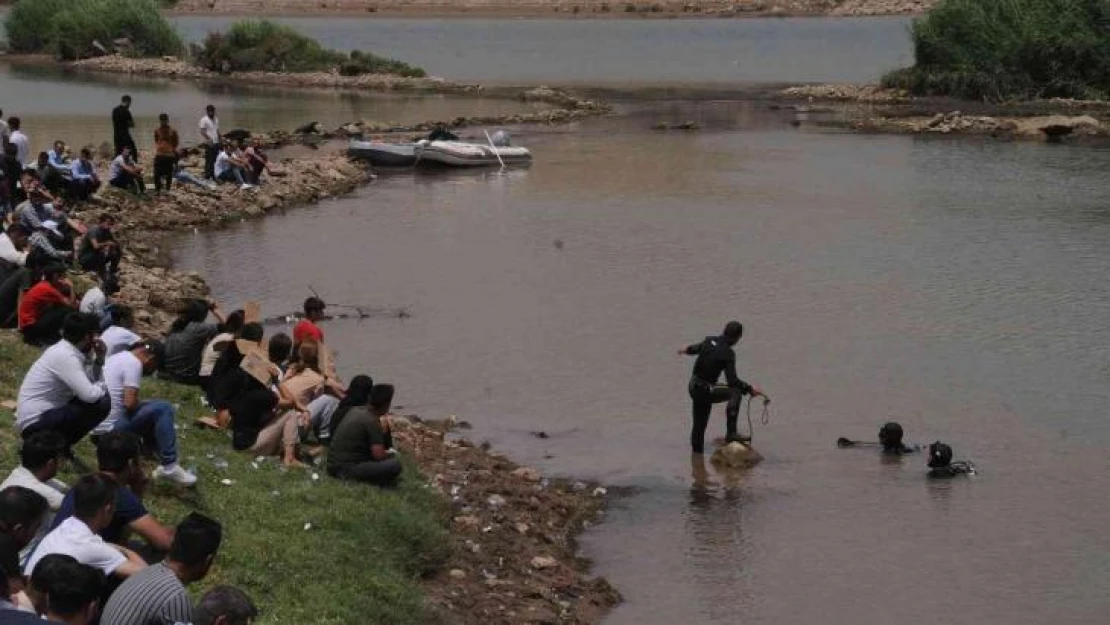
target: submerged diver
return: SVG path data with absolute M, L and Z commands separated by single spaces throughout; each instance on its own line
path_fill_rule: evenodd
M 919 450 L 916 446 L 912 447 L 906 446 L 903 442 L 904 431 L 901 425 L 896 422 L 887 422 L 881 428 L 878 436 L 882 449 L 882 453 L 888 455 L 901 455 L 915 452 Z
M 742 338 L 743 326 L 737 321 L 730 321 L 720 336 L 708 337 L 701 342 L 679 349 L 679 355 L 697 355 L 688 388 L 692 403 L 693 419 L 690 442 L 694 454 L 704 454 L 704 436 L 713 404 L 727 402 L 726 413 L 726 442 L 737 441 L 747 443 L 751 437 L 741 437 L 737 431 L 737 422 L 741 403 L 744 395 L 768 397 L 758 388 L 738 378 L 735 366 L 736 357 L 733 347 Z M 726 377 L 726 385 L 716 384 L 723 371 Z
M 927 475 L 928 478 L 937 479 L 946 479 L 966 474 L 975 474 L 975 466 L 969 461 L 952 461 L 953 453 L 952 449 L 948 444 L 937 441 L 929 445 L 929 455 L 928 466 L 930 470 Z

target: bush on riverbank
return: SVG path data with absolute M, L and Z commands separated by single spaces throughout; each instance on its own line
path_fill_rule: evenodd
M 71 60 L 96 55 L 93 41 L 110 48 L 115 40 L 126 39 L 130 42 L 129 53 L 144 57 L 180 54 L 184 47 L 180 37 L 169 23 L 159 12 L 158 5 L 150 0 L 19 0 L 13 7 L 5 23 L 8 45 L 13 53 L 50 53 L 67 60 Z
M 405 478 L 394 491 L 349 484 L 304 470 L 282 471 L 273 457 L 253 467 L 254 456 L 232 450 L 227 433 L 196 430 L 189 424 L 202 413 L 197 389 L 146 378 L 142 386 L 142 396 L 164 398 L 177 405 L 182 465 L 197 467 L 199 479 L 195 489 L 182 490 L 162 484 L 151 485 L 143 501 L 157 518 L 172 525 L 194 510 L 213 516 L 223 524 L 224 540 L 210 576 L 190 589 L 195 597 L 219 583 L 239 586 L 263 609 L 257 625 L 276 623 L 380 623 L 416 625 L 428 622 L 429 614 L 419 580 L 442 566 L 450 555 L 451 539 L 446 530 L 448 507 L 437 491 L 424 487 L 417 467 L 406 458 Z M 14 330 L 0 331 L 0 399 L 14 399 L 23 376 L 40 352 L 22 344 Z M 18 461 L 18 436 L 9 410 L 1 409 L 0 422 L 0 476 L 6 476 Z M 92 445 L 85 441 L 74 448 L 78 456 L 91 468 L 96 466 Z M 58 477 L 72 485 L 78 475 L 69 471 Z
M 915 58 L 915 66 L 892 72 L 883 78 L 883 87 L 906 89 L 916 95 L 942 95 L 966 98 L 999 100 L 1015 98 L 1064 97 L 1099 99 L 1110 96 L 1110 40 L 1105 33 L 1110 23 L 1110 4 L 1104 0 L 943 0 L 923 18 L 915 21 L 912 30 Z
M 354 51 L 348 54 L 325 48 L 315 41 L 286 26 L 263 20 L 235 22 L 225 33 L 210 33 L 200 46 L 194 46 L 193 53 L 197 64 L 206 69 L 219 72 L 270 71 L 293 72 L 337 71 L 344 76 L 367 74 L 393 74 L 405 77 L 425 77 L 426 71 L 397 60 L 377 56 L 368 52 Z

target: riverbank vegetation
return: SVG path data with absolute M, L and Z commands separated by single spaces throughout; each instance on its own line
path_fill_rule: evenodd
M 150 0 L 19 0 L 12 8 L 5 23 L 9 49 L 16 53 L 49 53 L 67 61 L 98 54 L 118 40 L 127 40 L 122 46 L 130 54 L 147 57 L 179 54 L 185 49 L 182 40 L 170 23 L 160 14 L 158 5 Z
M 923 18 L 916 21 L 912 28 L 915 66 L 888 73 L 883 80 L 883 86 L 906 90 L 915 95 L 936 95 L 975 99 L 1001 100 L 1057 97 L 1087 99 L 1104 99 L 1110 96 L 1110 40 L 1105 35 L 1110 19 L 1110 4 L 1102 0 L 943 0 Z
M 365 74 L 389 74 L 417 78 L 426 76 L 425 70 L 397 60 L 381 57 L 368 52 L 354 51 L 348 54 L 322 47 L 318 42 L 299 33 L 292 28 L 264 20 L 258 21 L 248 20 L 234 23 L 227 31 L 210 33 L 202 44 L 193 48 L 193 57 L 200 67 L 220 73 L 234 72 L 265 71 L 298 73 L 336 70 L 343 76 L 355 76 Z
M 406 462 L 406 479 L 393 491 L 348 484 L 309 470 L 282 470 L 275 458 L 262 461 L 232 449 L 226 433 L 196 430 L 189 424 L 202 413 L 198 390 L 149 378 L 143 382 L 143 396 L 164 398 L 178 405 L 179 438 L 183 452 L 182 465 L 196 467 L 200 479 L 194 489 L 180 490 L 169 486 L 153 485 L 144 501 L 158 519 L 173 524 L 195 509 L 220 520 L 224 527 L 224 542 L 211 575 L 191 590 L 195 597 L 216 584 L 231 584 L 244 589 L 264 611 L 258 623 L 371 623 L 414 624 L 426 622 L 429 616 L 420 579 L 443 566 L 451 554 L 452 545 L 447 526 L 449 508 L 439 492 L 425 487 L 412 462 Z M 24 373 L 41 352 L 23 345 L 14 331 L 1 331 L 0 342 L 0 397 L 14 400 Z M 0 428 L 0 468 L 5 476 L 18 460 L 18 436 L 9 410 L 4 408 Z M 75 449 L 87 466 L 96 466 L 92 445 L 86 442 Z M 71 485 L 78 475 L 71 471 L 59 477 Z

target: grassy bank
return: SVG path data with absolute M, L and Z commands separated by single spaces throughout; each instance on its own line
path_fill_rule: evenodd
M 916 95 L 936 95 L 992 100 L 1058 97 L 1086 99 L 1104 99 L 1110 96 L 1110 40 L 1105 33 L 1110 20 L 1110 4 L 1102 0 L 943 0 L 925 16 L 915 22 L 912 29 L 915 66 L 892 72 L 883 78 L 884 87 L 905 89 Z
M 231 450 L 228 434 L 196 430 L 189 423 L 202 412 L 196 390 L 147 378 L 143 383 L 142 396 L 165 398 L 180 405 L 178 417 L 182 465 L 196 467 L 199 479 L 195 489 L 180 490 L 155 484 L 145 499 L 150 510 L 164 522 L 175 523 L 191 510 L 201 510 L 224 523 L 225 540 L 211 576 L 191 590 L 197 595 L 212 585 L 227 583 L 244 588 L 264 611 L 257 623 L 314 624 L 414 624 L 426 622 L 428 615 L 419 580 L 442 566 L 453 553 L 447 529 L 448 509 L 440 494 L 423 486 L 410 462 L 400 489 L 390 492 L 363 486 L 345 484 L 309 470 L 281 471 L 273 458 L 252 466 L 255 458 Z M 24 373 L 39 353 L 23 345 L 12 331 L 1 331 L 0 336 L 0 398 L 14 399 Z M 9 410 L 0 415 L 0 468 L 6 473 L 17 460 L 18 439 Z M 94 467 L 93 448 L 88 442 L 78 445 L 78 454 Z M 60 476 L 71 484 L 76 474 Z
M 181 38 L 159 11 L 159 6 L 151 0 L 20 0 L 14 4 L 5 23 L 8 45 L 13 53 L 50 53 L 67 60 L 87 57 L 98 53 L 94 42 L 111 49 L 115 40 L 126 39 L 130 42 L 129 53 L 145 57 L 181 54 L 184 48 Z
M 193 56 L 197 65 L 208 70 L 222 73 L 233 72 L 267 71 L 300 73 L 337 70 L 343 76 L 355 76 L 365 74 L 390 74 L 414 78 L 425 77 L 426 71 L 397 60 L 381 57 L 368 52 L 354 51 L 348 54 L 325 48 L 316 41 L 298 33 L 294 29 L 268 21 L 247 20 L 234 23 L 226 32 L 210 33 L 201 45 L 193 47 Z

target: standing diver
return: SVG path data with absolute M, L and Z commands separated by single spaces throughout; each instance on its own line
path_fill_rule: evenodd
M 738 378 L 735 366 L 736 357 L 733 347 L 742 338 L 743 326 L 739 321 L 730 321 L 720 336 L 706 338 L 702 342 L 690 345 L 679 350 L 679 355 L 697 355 L 688 388 L 692 403 L 693 420 L 690 441 L 694 454 L 704 454 L 704 436 L 713 404 L 727 402 L 726 413 L 726 442 L 738 441 L 746 444 L 751 438 L 741 437 L 737 431 L 737 422 L 743 395 L 767 397 L 759 388 Z M 716 383 L 723 371 L 728 385 L 720 385 Z

